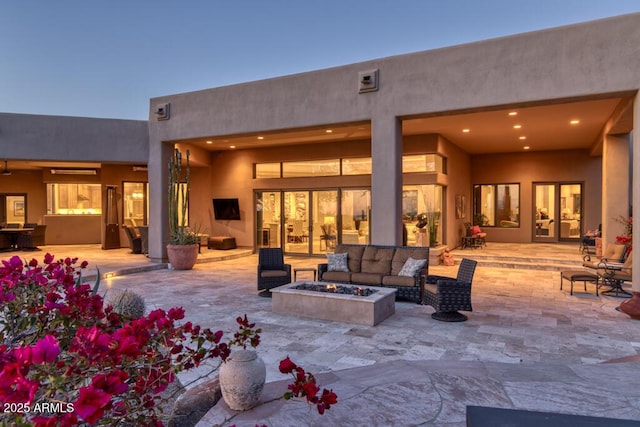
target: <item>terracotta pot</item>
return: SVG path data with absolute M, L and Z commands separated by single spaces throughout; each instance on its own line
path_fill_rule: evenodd
M 260 396 L 264 387 L 266 376 L 266 370 L 263 360 L 252 350 L 239 350 L 231 353 L 231 356 L 221 365 L 219 375 L 220 385 L 223 398 L 227 404 L 231 409 L 243 411 L 255 407 L 260 401 Z
M 198 251 L 198 244 L 184 245 L 177 245 L 167 244 L 167 255 L 172 269 L 177 270 L 191 270 L 197 261 Z
M 634 291 L 632 296 L 630 299 L 626 300 L 620 304 L 619 309 L 623 312 L 628 315 L 633 319 L 640 320 L 640 292 Z

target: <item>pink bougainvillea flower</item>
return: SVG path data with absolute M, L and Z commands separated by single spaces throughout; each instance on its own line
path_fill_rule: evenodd
M 102 390 L 96 389 L 92 386 L 80 388 L 78 398 L 74 405 L 75 412 L 84 420 L 89 423 L 92 424 L 98 421 L 104 414 L 104 408 L 110 401 L 112 396 Z
M 279 365 L 279 369 L 281 373 L 286 374 L 293 372 L 293 370 L 297 368 L 297 365 L 293 362 L 292 362 L 288 356 L 286 358 L 280 361 Z
M 32 363 L 51 363 L 55 361 L 60 353 L 60 348 L 57 339 L 52 335 L 48 334 L 43 338 L 38 341 L 33 347 L 31 358 Z
M 117 395 L 126 392 L 129 388 L 125 381 L 130 377 L 127 373 L 118 369 L 107 374 L 101 373 L 95 376 L 92 380 L 91 384 L 94 388 L 102 390 L 111 395 Z

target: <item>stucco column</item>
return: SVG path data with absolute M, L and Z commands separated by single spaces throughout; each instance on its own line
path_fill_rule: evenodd
M 603 147 L 603 156 L 602 207 L 602 226 L 603 248 L 609 243 L 614 242 L 616 236 L 622 234 L 624 227 L 618 220 L 622 217 L 628 217 L 629 193 L 629 178 L 630 174 L 629 163 L 629 135 L 605 135 Z
M 371 235 L 373 244 L 388 245 L 402 245 L 402 136 L 400 120 L 395 117 L 374 117 L 372 121 L 372 196 Z
M 149 193 L 149 230 L 148 243 L 149 257 L 151 261 L 156 263 L 167 262 L 166 249 L 166 244 L 168 240 L 168 215 L 167 211 L 168 195 L 167 187 L 168 185 L 168 164 L 173 154 L 174 150 L 173 145 L 164 143 L 150 136 L 149 158 L 148 167 Z
M 632 253 L 632 271 L 636 271 L 633 277 L 632 287 L 635 292 L 640 292 L 640 274 L 638 269 L 640 268 L 640 248 L 638 244 L 640 237 L 640 225 L 637 218 L 640 207 L 640 189 L 638 184 L 640 181 L 640 97 L 636 95 L 634 105 L 633 128 L 634 130 L 631 135 L 633 143 L 633 153 L 632 172 L 633 176 L 632 185 L 632 202 L 635 210 L 632 214 L 636 217 L 633 223 L 633 240 L 632 244 L 635 249 Z

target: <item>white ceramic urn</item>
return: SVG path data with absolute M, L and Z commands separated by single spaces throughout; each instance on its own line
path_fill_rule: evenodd
M 231 409 L 243 411 L 253 408 L 259 403 L 262 390 L 263 390 L 266 378 L 266 369 L 264 363 L 254 350 L 239 350 L 232 352 L 229 358 L 221 365 L 219 375 L 220 385 L 223 398 L 227 404 Z

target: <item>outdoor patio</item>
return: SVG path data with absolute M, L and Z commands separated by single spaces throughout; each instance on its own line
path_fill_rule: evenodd
M 629 380 L 640 375 L 640 323 L 615 310 L 622 299 L 596 295 L 591 284 L 584 293 L 580 282 L 571 296 L 567 285 L 560 291 L 560 269 L 578 267 L 582 261 L 577 245 L 511 244 L 489 243 L 486 248 L 455 250 L 456 267 L 431 266 L 431 273 L 455 276 L 459 260 L 466 255 L 479 260 L 473 284 L 473 309 L 466 323 L 438 322 L 430 318 L 433 308 L 406 302 L 397 302 L 395 314 L 374 327 L 280 315 L 271 311 L 271 299 L 256 296 L 256 257 L 247 248 L 230 251 L 204 251 L 194 271 L 169 271 L 149 262 L 144 256 L 128 254 L 128 249 L 103 251 L 93 246 L 44 247 L 41 252 L 3 252 L 3 260 L 12 255 L 41 259 L 47 251 L 59 256 L 78 256 L 112 277 L 102 280 L 101 292 L 129 289 L 144 295 L 148 308 L 183 306 L 189 321 L 228 332 L 235 329 L 235 317 L 245 314 L 262 329 L 262 343 L 258 350 L 268 369 L 264 400 L 284 392 L 288 378 L 278 372 L 278 362 L 287 355 L 295 362 L 317 375 L 320 386 L 334 389 L 340 402 L 322 417 L 302 403 L 277 401 L 244 413 L 232 421 L 241 427 L 264 423 L 271 426 L 384 425 L 465 426 L 465 405 L 491 406 L 640 420 L 640 388 Z M 221 402 L 204 417 L 199 425 L 211 426 L 233 413 Z M 285 258 L 294 267 L 314 267 L 322 258 Z M 206 368 L 180 377 L 185 384 L 201 375 Z M 616 363 L 603 363 L 624 357 Z

